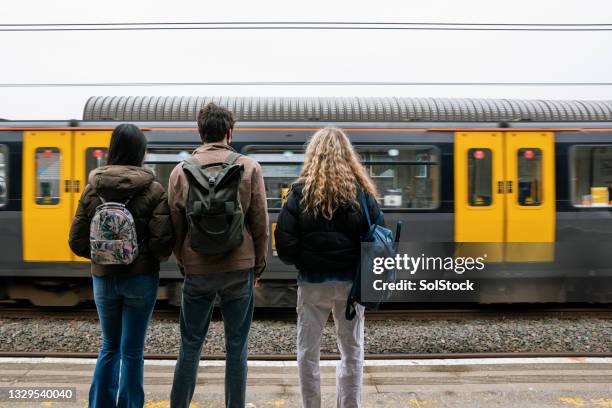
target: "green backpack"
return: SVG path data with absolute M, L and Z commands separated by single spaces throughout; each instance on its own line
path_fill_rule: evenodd
M 183 162 L 183 168 L 189 184 L 186 206 L 186 212 L 191 248 L 196 252 L 203 255 L 217 255 L 227 253 L 240 245 L 243 241 L 244 215 L 239 197 L 239 188 L 244 170 L 243 164 L 234 164 L 241 155 L 233 151 L 224 162 L 202 165 L 196 157 L 191 157 Z

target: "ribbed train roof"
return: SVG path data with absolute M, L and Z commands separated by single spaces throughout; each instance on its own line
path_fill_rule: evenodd
M 465 122 L 547 121 L 612 121 L 612 101 L 582 100 L 544 100 L 445 98 L 371 97 L 192 97 L 181 96 L 156 97 L 96 96 L 89 98 L 84 109 L 83 120 L 98 121 L 108 120 L 127 121 L 194 121 L 199 109 L 208 103 L 213 102 L 231 109 L 240 121 L 282 121 L 287 122 L 304 121 L 349 122 L 361 121 L 372 122 L 438 121 Z

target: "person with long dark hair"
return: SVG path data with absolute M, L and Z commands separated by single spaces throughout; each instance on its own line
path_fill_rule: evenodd
M 123 204 L 132 216 L 136 234 L 137 252 L 124 254 L 130 259 L 129 263 L 92 263 L 93 288 L 95 302 L 102 330 L 102 342 L 89 394 L 89 408 L 135 408 L 144 406 L 143 367 L 144 363 L 143 354 L 146 331 L 157 297 L 160 263 L 171 254 L 174 243 L 174 237 L 166 192 L 150 170 L 142 167 L 147 147 L 146 138 L 139 128 L 130 124 L 121 124 L 114 129 L 108 151 L 107 165 L 97 168 L 90 173 L 88 183 L 82 194 L 71 228 L 69 242 L 72 251 L 78 256 L 91 258 L 93 252 L 90 243 L 90 228 L 98 207 L 106 202 Z

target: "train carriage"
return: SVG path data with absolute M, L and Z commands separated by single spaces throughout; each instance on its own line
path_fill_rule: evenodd
M 104 164 L 111 131 L 119 122 L 133 122 L 142 128 L 149 142 L 146 163 L 165 186 L 172 168 L 201 143 L 194 120 L 197 110 L 211 100 L 232 109 L 239 119 L 232 144 L 238 151 L 256 159 L 263 167 L 272 231 L 286 191 L 301 169 L 305 142 L 318 128 L 329 125 L 342 127 L 350 137 L 380 192 L 378 199 L 390 226 L 400 220 L 405 224 L 401 241 L 422 242 L 542 243 L 549 246 L 527 251 L 503 249 L 490 284 L 470 301 L 488 303 L 559 302 L 610 302 L 612 298 L 612 267 L 575 265 L 569 276 L 559 274 L 550 261 L 572 248 L 583 250 L 612 240 L 612 137 L 612 101 L 551 101 L 403 98 L 284 98 L 92 97 L 86 104 L 83 120 L 44 122 L 0 122 L 0 300 L 26 299 L 41 305 L 72 305 L 91 298 L 88 261 L 72 254 L 67 243 L 70 224 L 89 171 Z M 271 239 L 268 267 L 256 292 L 257 306 L 294 306 L 296 270 L 279 262 Z M 160 296 L 175 304 L 180 296 L 180 275 L 173 260 L 162 265 Z

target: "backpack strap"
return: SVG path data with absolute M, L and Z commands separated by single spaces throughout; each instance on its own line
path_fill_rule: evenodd
M 380 225 L 383 219 L 384 215 L 383 211 L 379 209 L 379 214 L 374 224 L 379 225 Z
M 369 229 L 372 225 L 371 218 L 369 213 L 369 209 L 368 209 L 366 196 L 364 191 L 360 189 L 360 201 L 361 207 L 366 219 L 368 224 Z
M 191 156 L 183 161 L 183 169 L 185 173 L 188 178 L 190 177 L 195 180 L 198 184 L 204 188 L 209 189 L 209 182 L 204 176 L 201 170 L 202 166 L 201 162 L 194 156 Z
M 201 165 L 200 161 L 194 156 L 193 155 L 188 158 L 184 160 L 184 164 L 185 163 L 193 166 L 200 167 Z
M 366 193 L 361 189 L 360 192 L 360 202 L 362 210 L 368 223 L 368 228 L 371 228 L 372 225 L 380 225 L 380 222 L 381 224 L 383 218 L 383 214 L 382 210 L 379 210 L 379 213 L 374 223 L 372 223 L 370 214 L 369 209 L 367 203 Z
M 230 166 L 234 164 L 237 160 L 238 158 L 242 156 L 243 155 L 237 152 L 232 152 L 224 161 L 224 163 Z
M 213 163 L 203 166 L 201 162 L 194 156 L 189 157 L 183 161 L 183 167 L 184 171 L 190 175 L 196 180 L 198 184 L 207 189 L 210 189 L 209 182 L 207 178 L 203 175 L 201 170 L 203 167 L 223 165 L 228 166 L 234 165 L 236 161 L 242 154 L 236 152 L 232 152 L 222 163 Z
M 122 204 L 127 207 L 128 203 L 133 199 L 134 195 L 130 195 L 124 203 L 120 203 L 119 201 L 119 204 Z M 101 195 L 97 194 L 96 194 L 102 203 L 102 204 L 106 204 L 107 202 Z

